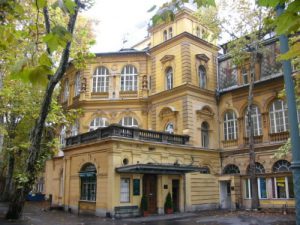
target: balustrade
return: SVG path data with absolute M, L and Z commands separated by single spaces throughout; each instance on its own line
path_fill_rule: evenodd
M 189 136 L 185 135 L 179 135 L 147 130 L 131 127 L 125 127 L 115 124 L 102 128 L 75 136 L 67 138 L 66 142 L 66 146 L 69 146 L 88 142 L 109 137 L 118 137 L 139 140 L 165 143 L 185 145 L 189 140 Z

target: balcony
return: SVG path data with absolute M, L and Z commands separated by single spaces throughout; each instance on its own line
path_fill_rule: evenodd
M 146 130 L 138 128 L 126 127 L 121 126 L 117 124 L 114 124 L 104 128 L 99 128 L 96 130 L 85 133 L 75 136 L 70 137 L 66 139 L 66 146 L 70 146 L 78 144 L 85 143 L 96 140 L 99 140 L 110 137 L 117 137 L 135 140 L 139 140 L 153 142 L 166 143 L 171 144 L 186 145 L 189 140 L 189 135 L 178 135 L 161 132 Z
M 254 141 L 254 144 L 259 144 L 263 142 L 263 136 L 261 135 L 257 136 L 255 136 L 253 137 Z M 244 145 L 248 146 L 249 144 L 249 137 L 245 137 L 243 138 L 244 140 Z
M 270 140 L 270 142 L 276 143 L 277 142 L 283 142 L 288 140 L 289 136 L 289 132 L 287 131 L 283 132 L 277 133 L 271 133 L 269 134 Z
M 225 148 L 233 147 L 238 145 L 238 140 L 236 139 L 232 139 L 234 140 L 224 140 L 222 141 L 224 149 Z

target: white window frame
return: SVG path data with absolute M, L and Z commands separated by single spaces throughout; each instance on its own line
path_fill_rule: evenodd
M 79 70 L 75 75 L 74 88 L 74 96 L 78 96 L 80 94 L 81 90 L 81 74 Z
M 243 82 L 243 84 L 248 84 L 249 82 L 249 78 L 247 69 L 244 67 L 241 69 L 242 78 Z M 245 83 L 245 79 L 246 77 L 246 81 Z
M 121 91 L 137 91 L 138 83 L 138 73 L 136 67 L 135 67 L 132 65 L 127 65 L 123 67 L 121 74 L 121 80 L 120 78 L 121 86 Z
M 284 132 L 288 130 L 288 119 L 287 106 L 285 101 L 278 99 L 274 101 L 273 101 L 270 107 L 269 113 L 270 123 L 270 129 L 271 133 L 277 133 Z M 275 102 L 280 102 L 281 106 L 281 108 L 280 109 L 276 109 L 275 106 Z
M 63 100 L 63 102 L 67 102 L 69 97 L 69 81 L 70 80 L 66 79 L 64 85 Z
M 206 122 L 204 122 L 201 125 L 201 146 L 204 148 L 209 148 L 209 124 Z M 204 130 L 203 125 L 205 123 L 208 125 L 207 129 L 205 129 Z M 207 144 L 207 146 L 204 145 Z M 206 136 L 206 140 L 205 138 Z M 207 133 L 204 133 L 205 132 Z
M 123 117 L 119 122 L 119 124 L 125 127 L 137 127 L 139 126 L 138 122 L 134 117 L 126 116 L 127 117 Z
M 169 27 L 168 32 L 168 39 L 171 39 L 173 36 L 173 31 L 172 27 Z
M 79 120 L 78 119 L 76 120 L 75 121 L 71 128 L 71 136 L 75 136 L 79 134 L 79 129 L 80 123 L 79 125 Z
M 172 67 L 168 67 L 165 73 L 166 89 L 167 90 L 171 90 L 173 87 L 173 69 Z
M 284 178 L 285 180 L 285 190 L 286 198 L 279 198 L 278 196 L 277 183 L 277 179 L 278 177 L 271 178 L 274 180 L 274 181 L 272 185 L 274 186 L 272 187 L 274 191 L 275 196 L 272 197 L 275 199 L 293 199 L 295 198 L 290 198 L 289 193 L 289 187 L 288 178 L 287 176 L 283 176 L 278 178 Z
M 224 139 L 225 141 L 230 140 L 236 140 L 237 138 L 237 120 L 235 112 L 232 110 L 228 111 L 224 114 Z M 233 117 L 232 119 L 228 119 L 229 113 L 232 113 Z M 230 131 L 231 130 L 233 131 Z
M 201 38 L 201 30 L 199 26 L 197 26 L 196 29 L 196 36 L 200 38 Z
M 60 148 L 67 146 L 66 145 L 66 140 L 67 136 L 66 131 L 66 126 L 62 126 L 60 134 Z
M 260 111 L 258 107 L 259 106 L 253 105 L 252 107 L 252 111 L 251 115 L 253 124 L 254 132 L 254 136 L 258 136 L 262 135 L 262 124 L 261 119 L 262 119 Z M 248 111 L 246 108 L 245 117 L 245 133 L 246 137 L 249 137 L 248 122 Z
M 207 84 L 207 75 L 206 70 L 204 66 L 200 65 L 198 69 L 199 83 L 200 88 L 206 88 Z
M 167 30 L 164 30 L 163 33 L 163 39 L 164 41 L 168 40 L 168 34 Z
M 107 127 L 109 124 L 107 118 L 103 117 L 97 117 L 95 118 L 90 122 L 89 131 L 92 131 L 102 127 Z
M 250 177 L 249 179 L 248 177 L 245 181 L 245 199 L 252 199 L 252 189 Z M 258 191 L 258 195 L 259 199 L 267 199 L 268 197 L 267 180 L 267 178 L 263 177 L 262 178 L 265 179 L 266 189 L 266 197 L 262 198 L 261 193 L 261 185 L 260 180 L 261 178 L 257 178 Z M 247 195 L 247 190 L 249 194 L 249 196 L 247 196 Z
M 109 71 L 106 67 L 102 66 L 100 66 L 96 68 L 93 75 L 93 83 L 92 88 L 93 86 L 93 92 L 108 92 L 109 86 Z
M 165 127 L 165 132 L 172 134 L 174 133 L 174 124 L 171 122 L 167 123 L 167 125 Z
M 130 178 L 121 178 L 120 181 L 120 202 L 123 203 L 129 203 L 130 201 Z

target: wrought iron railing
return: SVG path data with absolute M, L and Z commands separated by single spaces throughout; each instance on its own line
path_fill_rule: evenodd
M 156 142 L 184 145 L 189 141 L 189 135 L 181 135 L 171 134 L 163 132 L 151 131 L 133 127 L 124 127 L 118 124 L 114 124 L 107 127 L 102 128 L 75 136 L 70 137 L 66 139 L 66 146 L 69 146 L 84 143 L 109 137 L 119 137 L 137 140 L 141 140 L 145 141 Z

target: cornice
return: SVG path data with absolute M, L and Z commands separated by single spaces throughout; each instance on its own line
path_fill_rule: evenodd
M 220 49 L 219 47 L 212 44 L 192 34 L 187 32 L 184 32 L 177 35 L 172 38 L 165 41 L 153 47 L 148 50 L 150 54 L 155 51 L 159 49 L 177 41 L 185 37 L 193 40 L 209 47 L 217 51 Z

